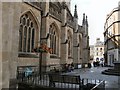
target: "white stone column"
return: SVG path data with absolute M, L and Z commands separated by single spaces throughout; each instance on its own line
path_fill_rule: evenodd
M 65 7 L 63 8 L 62 9 L 62 23 L 61 30 L 62 28 L 61 33 L 61 57 L 60 64 L 64 64 L 68 62 L 66 62 L 68 58 L 68 44 L 67 39 L 68 41 L 67 34 L 67 26 L 66 28 L 67 24 L 67 19 L 66 15 L 67 17 L 67 12 Z
M 83 66 L 84 68 L 86 64 L 87 65 L 89 58 L 89 52 L 88 47 L 89 49 L 88 44 L 87 35 L 86 37 L 84 33 L 82 40 L 83 52 L 82 51 L 83 55 L 83 61 L 82 59 L 83 64 Z
M 80 58 L 80 50 L 78 46 L 79 42 L 79 40 L 78 33 L 74 33 L 73 36 L 73 64 L 74 62 L 76 69 L 78 67 L 78 63 Z
M 49 2 L 44 2 L 40 5 L 42 5 L 43 12 L 42 16 L 41 20 L 42 18 L 41 28 L 40 32 L 41 30 L 40 38 L 41 36 L 41 43 L 45 44 L 49 47 L 50 47 L 50 43 L 49 36 L 47 39 L 47 37 L 49 33 L 49 26 L 50 28 L 49 21 Z M 42 56 L 42 67 L 43 65 L 42 69 L 44 69 L 41 71 L 45 71 L 48 70 L 46 69 L 50 67 L 47 67 L 46 68 L 48 61 L 49 59 L 50 61 L 50 54 L 48 53 L 43 53 Z
M 67 32 L 66 28 L 62 28 L 61 35 L 61 58 L 60 63 L 63 64 L 67 63 L 68 55 L 68 43 L 66 43 L 67 41 Z
M 79 38 L 78 27 L 78 18 L 74 17 L 74 27 L 73 40 L 73 62 L 76 68 L 78 68 L 78 62 L 80 58 L 80 56 L 79 52 L 80 52 L 78 48 L 80 48 L 78 46 L 79 42 Z

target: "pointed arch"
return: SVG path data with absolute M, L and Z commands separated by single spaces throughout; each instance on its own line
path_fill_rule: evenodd
M 40 29 L 40 24 L 36 16 L 32 10 L 30 9 L 25 11 L 21 14 L 21 16 L 20 17 L 26 14 L 30 14 L 33 18 L 39 29 Z
M 79 37 L 79 45 L 80 51 L 79 49 L 80 54 L 79 52 L 80 56 L 80 59 L 82 59 L 82 34 L 80 32 Z M 81 62 L 82 62 L 82 61 L 81 60 Z
M 50 46 L 52 49 L 52 54 L 58 55 L 59 53 L 59 35 L 60 37 L 59 33 L 60 35 L 58 25 L 54 22 L 52 23 L 51 23 L 49 27 L 50 39 Z
M 50 28 L 52 24 L 56 29 L 56 31 L 59 37 L 60 33 L 60 30 L 56 22 L 55 21 L 51 23 L 50 26 Z
M 72 34 L 69 29 L 67 32 L 68 44 L 68 57 L 71 57 L 72 53 Z
M 37 45 L 39 43 L 35 43 L 39 41 L 39 37 L 40 33 L 39 35 L 40 31 L 39 33 L 40 28 L 39 24 L 40 25 L 36 17 L 32 11 L 30 10 L 26 11 L 25 12 L 21 14 L 20 21 L 19 36 L 19 52 L 33 52 L 33 50 Z

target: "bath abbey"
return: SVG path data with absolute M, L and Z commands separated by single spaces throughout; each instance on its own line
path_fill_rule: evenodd
M 42 72 L 43 71 L 49 71 L 54 68 L 54 67 L 58 69 L 62 67 L 65 64 L 69 64 L 73 63 L 75 67 L 76 68 L 80 68 L 87 67 L 89 62 L 90 54 L 89 56 L 90 50 L 89 45 L 88 24 L 87 16 L 83 12 L 82 25 L 78 25 L 78 17 L 79 17 L 77 13 L 77 7 L 75 4 L 74 11 L 74 15 L 72 15 L 70 8 L 70 2 L 0 2 L 0 21 L 1 19 L 0 26 L 1 27 L 0 34 L 1 38 L 0 39 L 0 71 L 0 89 L 4 88 L 8 88 L 12 86 L 12 85 L 16 79 L 17 69 L 18 66 L 37 66 L 41 65 Z M 39 48 L 40 48 L 43 47 L 46 49 L 44 51 L 40 50 L 38 52 L 34 49 Z

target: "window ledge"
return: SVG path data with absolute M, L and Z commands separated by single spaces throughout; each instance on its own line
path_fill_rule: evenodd
M 22 57 L 29 58 L 38 58 L 39 56 L 35 53 L 31 53 L 23 52 L 19 52 L 18 55 L 18 57 Z
M 73 57 L 69 56 L 68 59 L 73 59 Z
M 61 58 L 59 57 L 58 56 L 58 55 L 51 54 L 50 57 L 51 58 Z

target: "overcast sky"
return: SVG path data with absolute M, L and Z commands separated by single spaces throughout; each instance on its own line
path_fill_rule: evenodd
M 74 11 L 74 7 L 76 3 L 77 7 L 79 21 L 78 21 L 81 26 L 83 15 L 84 12 L 88 17 L 89 28 L 90 44 L 91 45 L 93 45 L 95 43 L 96 39 L 96 38 L 100 38 L 102 42 L 103 40 L 104 42 L 104 38 L 103 34 L 104 30 L 104 25 L 106 17 L 106 15 L 110 13 L 114 8 L 118 7 L 118 3 L 120 0 L 71 0 L 71 11 L 73 15 Z

